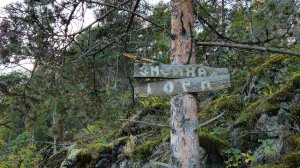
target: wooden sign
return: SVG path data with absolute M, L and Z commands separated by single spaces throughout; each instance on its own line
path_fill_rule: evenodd
M 142 63 L 135 63 L 134 66 L 134 77 L 163 78 L 184 78 L 205 77 L 221 75 L 225 75 L 229 73 L 227 68 L 214 68 L 205 66 L 197 65 L 173 65 L 156 63 L 152 64 Z
M 230 85 L 230 75 L 226 74 L 228 75 L 222 75 L 206 77 L 182 78 L 184 79 L 174 79 L 168 80 L 149 83 L 142 84 L 135 86 L 134 91 L 135 97 L 145 97 L 154 96 L 175 95 L 181 93 L 189 93 L 207 91 L 217 90 L 229 87 Z

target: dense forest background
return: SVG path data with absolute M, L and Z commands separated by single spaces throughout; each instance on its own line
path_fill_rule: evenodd
M 143 0 L 24 0 L 23 2 L 10 4 L 1 9 L 0 30 L 0 63 L 4 66 L 12 63 L 22 67 L 21 60 L 34 59 L 33 69 L 0 74 L 0 167 L 151 167 L 172 167 L 169 145 L 169 134 L 170 110 L 169 97 L 156 97 L 137 99 L 133 97 L 133 88 L 136 81 L 132 75 L 134 61 L 123 57 L 124 53 L 134 54 L 140 57 L 153 59 L 162 63 L 169 63 L 171 33 L 170 29 L 171 19 L 171 2 L 152 5 Z M 195 37 L 197 41 L 196 63 L 214 67 L 228 67 L 231 75 L 231 87 L 222 91 L 199 93 L 197 97 L 199 108 L 198 116 L 201 124 L 217 116 L 221 117 L 199 128 L 199 134 L 201 150 L 201 162 L 204 167 L 224 167 L 228 168 L 243 167 L 300 167 L 300 0 L 194 0 L 195 16 L 196 16 Z M 86 11 L 93 11 L 96 19 L 91 25 L 84 24 Z

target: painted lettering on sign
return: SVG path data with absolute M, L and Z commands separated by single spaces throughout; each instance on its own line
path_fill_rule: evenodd
M 163 85 L 163 92 L 167 94 L 167 95 L 171 95 L 175 89 L 178 91 L 179 90 L 184 93 L 185 92 L 189 92 L 189 86 L 191 86 L 191 82 L 188 80 L 183 80 L 180 85 L 179 88 L 176 84 L 176 88 L 173 82 L 169 81 L 164 84 Z M 202 90 L 207 90 L 207 89 L 211 90 L 212 89 L 209 81 L 203 81 L 199 83 Z M 150 95 L 152 94 L 151 89 L 152 91 L 151 84 L 152 83 L 148 83 L 147 86 L 147 94 Z M 156 85 L 154 84 L 153 84 L 154 86 Z
M 183 91 L 185 92 L 189 92 L 188 91 L 187 87 L 191 85 L 191 84 L 189 80 L 183 80 L 181 83 Z
M 172 79 L 164 81 L 151 82 L 151 83 L 137 85 L 134 89 L 135 95 L 137 97 L 161 96 L 166 95 L 175 95 L 181 93 L 192 93 L 206 91 L 216 90 L 225 88 L 230 86 L 230 76 L 228 75 L 217 75 L 219 76 L 201 77 L 197 77 L 178 79 Z
M 164 92 L 168 94 L 172 94 L 174 90 L 174 84 L 171 82 L 166 82 L 168 83 L 164 84 L 163 89 Z
M 135 63 L 134 68 L 134 77 L 155 77 L 160 78 L 158 77 L 165 78 L 185 78 L 202 77 L 215 76 L 220 75 L 224 75 L 228 74 L 228 69 L 226 68 L 213 68 L 205 66 L 197 65 L 177 65 L 157 64 L 156 64 Z

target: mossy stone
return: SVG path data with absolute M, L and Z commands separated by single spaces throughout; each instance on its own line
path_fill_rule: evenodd
M 287 166 L 283 164 L 278 164 L 280 165 L 262 165 L 251 167 L 254 168 L 287 168 Z
M 204 109 L 198 115 L 200 121 L 203 121 L 208 119 L 212 117 L 213 115 L 214 114 L 224 112 L 226 113 L 226 116 L 230 116 L 230 117 L 234 118 L 236 114 L 237 113 L 241 111 L 244 105 L 242 99 L 240 95 L 230 95 L 232 96 L 220 97 L 216 99 L 211 103 L 206 105 Z
M 290 147 L 291 145 L 292 150 L 295 151 L 299 151 L 300 149 L 300 136 L 298 135 L 292 135 L 285 137 L 285 141 L 287 142 Z
M 288 58 L 287 56 L 283 55 L 274 55 L 276 56 L 271 56 L 271 57 L 264 61 L 264 63 L 260 65 L 253 69 L 253 73 L 256 75 L 259 75 L 265 72 L 266 70 L 271 68 L 272 66 L 280 64 L 281 62 L 287 58 Z
M 296 105 L 291 106 L 292 117 L 295 121 L 299 121 L 300 119 L 300 104 L 296 104 Z
M 231 145 L 225 140 L 222 140 L 216 137 L 206 133 L 199 133 L 199 138 L 200 146 L 207 150 L 207 152 L 213 152 L 211 151 L 217 152 L 215 151 L 219 152 L 226 148 L 227 148 Z
M 84 156 L 84 154 L 88 154 L 92 156 L 93 159 L 99 158 L 97 157 L 101 154 L 104 154 L 111 153 L 111 152 L 113 148 L 113 143 L 91 143 L 93 144 L 89 144 L 85 146 L 85 147 L 81 149 L 81 152 Z
M 297 94 L 294 91 L 300 88 L 300 75 L 297 75 L 288 80 L 286 84 L 280 88 L 280 90 L 273 94 L 268 100 L 271 103 L 275 103 L 286 102 L 292 99 L 293 95 Z
M 244 110 L 243 111 L 240 116 L 236 121 L 234 125 L 235 126 L 243 126 L 247 125 L 247 123 L 251 124 L 259 118 L 262 113 L 265 113 L 271 116 L 273 116 L 277 115 L 278 111 L 280 108 L 278 104 L 284 102 L 291 100 L 291 99 L 295 94 L 294 90 L 298 88 L 300 88 L 300 75 L 297 75 L 288 80 L 286 84 L 280 88 L 280 90 L 275 93 L 270 97 L 265 99 L 261 99 L 255 102 L 250 105 Z M 300 108 L 297 108 L 297 106 L 295 106 L 294 111 L 295 114 L 298 114 Z
M 250 105 L 242 112 L 240 116 L 236 121 L 234 125 L 237 126 L 243 126 L 250 125 L 259 119 L 260 115 L 263 113 L 265 113 L 272 116 L 277 114 L 279 109 L 280 109 L 278 105 L 276 104 L 272 104 L 265 100 L 266 99 L 262 99 L 255 102 Z
M 283 164 L 285 165 L 289 168 L 294 168 L 298 167 L 296 168 L 300 167 L 300 152 L 294 152 L 296 153 L 292 153 L 285 156 L 283 160 Z
M 169 130 L 163 130 L 159 133 L 161 134 L 156 135 L 155 137 L 149 138 L 141 143 L 142 144 L 137 145 L 135 150 L 134 151 L 134 155 L 133 157 L 140 159 L 146 159 L 151 153 L 154 150 L 162 143 L 166 142 L 169 138 L 170 137 Z

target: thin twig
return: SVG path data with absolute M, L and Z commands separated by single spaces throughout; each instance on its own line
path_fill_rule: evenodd
M 205 122 L 200 124 L 199 126 L 198 124 L 198 128 L 199 128 L 203 127 L 209 124 L 222 117 L 225 113 L 224 112 L 219 115 Z
M 116 6 L 118 8 L 114 8 L 110 10 L 104 14 L 88 25 L 82 29 L 77 32 L 71 34 L 65 35 L 62 36 L 73 36 L 79 34 L 80 34 L 85 31 L 92 27 L 92 26 L 98 22 L 106 17 L 117 9 L 121 6 L 126 4 L 126 3 L 130 2 L 130 0 L 126 0 L 128 1 L 125 1 L 121 3 Z
M 147 125 L 157 127 L 163 128 L 167 128 L 171 129 L 171 126 L 159 124 L 144 122 L 145 121 L 141 121 L 126 119 L 119 119 L 119 121 L 126 121 L 136 123 Z M 225 113 L 224 112 L 219 115 L 205 122 L 200 124 L 199 126 L 198 124 L 198 128 L 199 128 L 203 127 L 209 124 L 222 117 Z
M 119 119 L 119 121 L 126 121 L 136 123 L 142 124 L 155 127 L 165 128 L 169 128 L 170 130 L 171 127 L 167 125 L 158 124 L 150 123 L 142 121 L 133 120 L 127 119 Z

